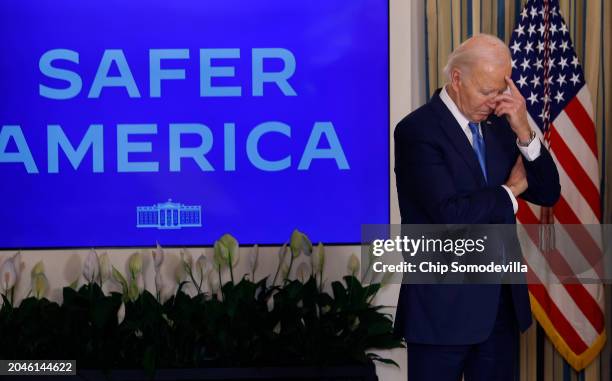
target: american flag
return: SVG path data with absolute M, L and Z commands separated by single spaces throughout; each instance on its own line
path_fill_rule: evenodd
M 601 218 L 597 145 L 592 103 L 581 66 L 571 42 L 569 30 L 561 15 L 558 0 L 528 0 L 518 18 L 517 27 L 513 32 L 510 45 L 512 57 L 512 79 L 526 100 L 530 124 L 550 151 L 560 172 L 561 198 L 553 208 L 554 223 L 559 224 L 599 224 Z M 574 227 L 564 236 L 571 236 L 574 242 L 559 242 L 540 257 L 545 265 L 527 262 L 530 297 L 534 314 L 561 355 L 577 370 L 583 369 L 596 357 L 605 343 L 603 285 L 597 282 L 586 284 L 560 284 L 560 273 L 571 272 L 575 263 L 582 263 L 594 270 L 595 277 L 599 276 L 597 252 L 601 252 L 601 242 L 597 235 L 580 226 Z M 521 224 L 539 224 L 540 207 L 520 201 L 517 218 Z M 531 239 L 523 243 L 523 250 L 540 251 L 542 247 L 539 234 L 530 234 Z M 581 253 L 580 258 L 568 258 L 567 248 L 572 245 Z M 568 229 L 567 225 L 555 225 L 555 229 Z

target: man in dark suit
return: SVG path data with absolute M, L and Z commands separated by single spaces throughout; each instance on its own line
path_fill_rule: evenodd
M 528 123 L 525 101 L 510 78 L 512 69 L 510 52 L 504 42 L 493 36 L 477 35 L 466 41 L 451 53 L 445 71 L 449 82 L 434 94 L 429 102 L 403 119 L 395 128 L 395 171 L 402 224 L 514 224 L 518 205 L 516 198 L 520 197 L 540 205 L 551 206 L 558 200 L 560 192 L 558 173 L 552 158 Z M 515 380 L 517 376 L 519 330 L 524 331 L 531 323 L 531 312 L 526 284 L 467 284 L 461 285 L 403 284 L 400 291 L 394 330 L 408 342 L 408 381 L 430 380 L 434 381 L 479 380 Z

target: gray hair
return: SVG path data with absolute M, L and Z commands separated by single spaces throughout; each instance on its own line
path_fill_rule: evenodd
M 511 55 L 508 46 L 502 40 L 495 36 L 487 34 L 477 34 L 466 40 L 457 47 L 449 56 L 443 71 L 450 83 L 451 79 L 451 73 L 453 69 L 458 69 L 469 75 L 471 69 L 480 62 L 485 62 L 497 66 L 509 65 L 511 59 Z

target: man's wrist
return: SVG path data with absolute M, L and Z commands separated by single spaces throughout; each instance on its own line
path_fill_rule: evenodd
M 505 184 L 505 185 L 515 198 L 519 196 L 522 192 L 515 184 Z
M 505 184 L 508 189 L 512 194 L 515 197 L 517 197 L 516 189 L 513 185 L 509 184 Z
M 535 139 L 536 135 L 535 131 L 534 131 L 530 129 L 528 131 L 519 135 L 517 135 L 517 141 L 518 145 L 524 147 L 528 147 L 533 140 Z

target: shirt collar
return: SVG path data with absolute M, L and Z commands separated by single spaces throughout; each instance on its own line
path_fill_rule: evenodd
M 461 112 L 446 90 L 446 86 L 444 86 L 440 93 L 440 97 L 442 101 L 446 106 L 464 131 L 469 128 L 468 125 L 469 121 Z

